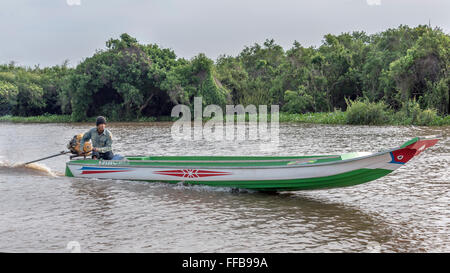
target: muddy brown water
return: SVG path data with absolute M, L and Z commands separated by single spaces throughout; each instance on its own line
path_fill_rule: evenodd
M 83 179 L 64 177 L 64 169 L 69 156 L 60 156 L 26 167 L 19 166 L 24 162 L 62 151 L 73 135 L 86 131 L 92 124 L 22 124 L 0 123 L 0 252 L 70 252 L 69 247 L 76 244 L 81 252 L 450 252 L 450 138 L 450 127 L 376 126 L 339 126 L 280 123 L 280 143 L 277 151 L 262 151 L 257 140 L 236 142 L 174 141 L 171 137 L 171 123 L 112 123 L 107 125 L 114 135 L 114 152 L 124 155 L 286 155 L 331 154 L 355 151 L 377 151 L 398 146 L 414 136 L 444 134 L 444 138 L 436 145 L 391 174 L 375 181 L 347 188 L 286 193 L 271 195 L 248 191 L 235 191 L 225 188 L 116 180 Z

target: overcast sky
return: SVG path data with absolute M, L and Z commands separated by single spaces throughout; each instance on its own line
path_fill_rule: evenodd
M 173 49 L 179 57 L 191 58 L 201 52 L 215 60 L 220 54 L 237 55 L 244 47 L 263 42 L 267 38 L 272 38 L 286 49 L 290 48 L 295 39 L 305 46 L 320 46 L 324 34 L 330 33 L 334 34 L 362 30 L 370 34 L 405 24 L 411 26 L 426 24 L 430 21 L 432 26 L 438 26 L 448 33 L 450 29 L 450 0 L 263 0 L 0 0 L 0 63 L 8 63 L 13 60 L 20 65 L 33 66 L 39 64 L 41 67 L 60 64 L 67 58 L 71 66 L 77 65 L 82 59 L 93 55 L 96 49 L 104 49 L 106 40 L 112 37 L 116 38 L 125 31 L 142 43 L 155 43 L 163 47 Z

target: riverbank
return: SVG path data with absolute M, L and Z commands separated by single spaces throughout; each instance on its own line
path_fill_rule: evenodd
M 323 124 L 333 124 L 338 125 L 355 124 L 354 120 L 350 119 L 347 112 L 337 111 L 332 112 L 321 112 L 317 113 L 295 114 L 281 112 L 279 116 L 279 121 L 282 122 L 304 123 Z M 409 125 L 432 126 L 446 126 L 450 125 L 450 116 L 432 116 L 425 120 L 411 117 L 407 117 L 398 112 L 386 116 L 383 120 L 375 123 L 371 122 L 363 122 L 366 120 L 356 123 L 359 125 Z M 73 122 L 71 115 L 46 115 L 25 117 L 6 115 L 4 116 L 0 116 L 0 122 L 27 123 L 72 123 Z M 133 120 L 116 120 L 108 119 L 109 122 L 142 122 L 175 121 L 176 119 L 169 116 L 163 116 L 159 117 L 144 117 Z M 85 121 L 87 122 L 95 122 L 95 116 Z M 268 115 L 268 119 L 270 122 L 270 115 Z
M 8 115 L 0 116 L 0 122 L 26 123 L 71 123 L 75 122 L 71 115 L 61 115 L 47 114 L 49 115 L 31 116 L 27 117 L 17 116 Z M 172 119 L 171 117 L 167 117 L 163 116 L 164 117 L 144 117 L 134 120 L 118 120 L 108 119 L 109 122 L 120 122 L 124 121 L 131 122 L 146 122 L 167 121 L 171 121 Z M 96 117 L 91 117 L 84 121 L 86 122 L 95 122 Z
M 420 119 L 412 117 L 405 116 L 401 113 L 395 113 L 384 116 L 384 118 L 375 122 L 369 118 L 364 120 L 363 116 L 360 120 L 355 120 L 349 116 L 348 112 L 334 111 L 336 112 L 324 112 L 316 113 L 298 114 L 280 113 L 280 122 L 294 122 L 303 123 L 326 124 L 349 125 L 406 125 L 429 126 L 450 126 L 450 116 L 432 116 Z

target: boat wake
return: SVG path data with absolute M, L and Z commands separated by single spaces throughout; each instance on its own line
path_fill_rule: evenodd
M 25 165 L 24 163 L 16 162 L 12 162 L 4 161 L 0 160 L 0 172 L 5 173 L 16 173 L 35 174 L 51 176 L 55 177 L 65 175 L 63 174 L 58 172 L 52 171 L 49 167 L 39 163 L 33 163 Z
M 189 184 L 182 182 L 180 182 L 174 185 L 169 185 L 171 186 L 175 189 L 180 190 L 190 190 L 202 192 L 221 192 L 240 193 L 257 193 L 258 191 L 247 189 L 238 188 L 222 187 L 213 186 L 201 185 L 195 185 Z

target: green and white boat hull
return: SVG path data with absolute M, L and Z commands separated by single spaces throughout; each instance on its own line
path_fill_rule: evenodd
M 122 160 L 73 160 L 66 163 L 66 175 L 75 177 L 149 181 L 176 183 L 183 182 L 191 184 L 226 187 L 252 189 L 266 191 L 287 191 L 342 187 L 355 185 L 374 180 L 386 175 L 400 167 L 427 148 L 433 146 L 439 139 L 433 138 L 415 138 L 396 148 L 376 153 L 353 153 L 338 155 L 269 157 L 244 156 L 240 157 L 230 156 L 176 156 L 172 157 L 164 156 L 137 157 L 129 156 Z

